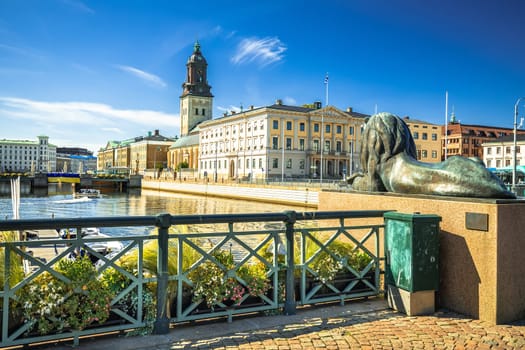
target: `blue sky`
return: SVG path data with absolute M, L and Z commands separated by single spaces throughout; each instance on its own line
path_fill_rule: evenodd
M 164 136 L 179 136 L 179 98 L 186 71 L 185 64 L 197 39 L 208 62 L 208 79 L 214 95 L 214 117 L 220 117 L 225 111 L 250 106 L 272 105 L 278 98 L 291 105 L 301 105 L 319 100 L 326 104 L 324 77 L 329 74 L 328 103 L 341 109 L 353 107 L 355 111 L 370 114 L 383 111 L 440 124 L 445 122 L 445 91 L 449 93 L 449 110 L 463 123 L 513 127 L 514 105 L 519 97 L 525 96 L 525 0 L 451 0 L 239 1 L 39 0 L 0 0 L 0 139 L 36 139 L 36 135 L 48 135 L 54 145 L 85 147 L 95 152 L 110 140 L 120 140 L 146 134 L 156 129 Z M 525 103 L 520 105 L 520 116 L 525 114 Z

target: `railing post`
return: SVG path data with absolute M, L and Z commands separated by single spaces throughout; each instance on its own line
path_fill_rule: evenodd
M 285 214 L 287 218 L 285 222 L 286 226 L 286 240 L 287 262 L 286 278 L 285 291 L 285 302 L 284 313 L 287 315 L 294 315 L 296 312 L 295 289 L 295 280 L 294 243 L 294 225 L 296 221 L 296 211 L 286 211 Z
M 157 308 L 156 319 L 154 325 L 153 333 L 158 334 L 167 334 L 169 331 L 169 320 L 167 316 L 167 297 L 168 275 L 168 240 L 169 228 L 171 224 L 171 214 L 164 213 L 157 216 L 156 226 L 158 227 L 158 242 L 157 265 Z

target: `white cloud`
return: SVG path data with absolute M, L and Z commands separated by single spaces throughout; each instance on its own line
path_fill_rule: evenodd
M 25 139 L 35 137 L 39 135 L 46 135 L 50 137 L 50 142 L 59 146 L 72 146 L 85 147 L 92 150 L 97 150 L 102 147 L 110 140 L 120 140 L 137 136 L 146 135 L 148 131 L 159 129 L 164 136 L 170 136 L 178 134 L 180 123 L 179 115 L 159 111 L 149 110 L 118 109 L 106 104 L 85 102 L 57 102 L 37 101 L 26 99 L 0 96 L 0 118 L 2 125 L 0 132 L 0 138 Z
M 230 113 L 231 111 L 235 111 L 237 113 L 241 112 L 241 111 L 240 107 L 231 105 L 229 107 L 225 107 L 219 106 L 216 108 L 222 112 L 225 112 Z
M 122 65 L 117 65 L 116 67 L 121 70 L 141 79 L 158 86 L 162 87 L 166 87 L 167 85 L 161 78 L 155 75 L 141 70 L 134 67 Z
M 282 60 L 284 56 L 283 55 L 287 48 L 277 37 L 268 37 L 260 39 L 255 37 L 253 38 L 248 38 L 241 40 L 237 47 L 236 53 L 230 60 L 235 64 L 239 64 L 255 62 L 262 66 L 265 66 Z
M 293 98 L 288 96 L 283 99 L 284 104 L 287 105 L 293 106 L 297 105 L 297 101 Z

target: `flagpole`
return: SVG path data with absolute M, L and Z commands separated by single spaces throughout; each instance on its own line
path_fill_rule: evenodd
M 444 159 L 446 160 L 448 156 L 448 91 L 446 91 L 446 95 L 445 112 L 445 152 Z
M 322 184 L 323 174 L 323 163 L 324 143 L 324 109 L 322 113 L 321 132 L 321 145 L 320 150 L 321 148 L 320 163 L 320 184 Z M 325 87 L 325 108 L 328 107 L 328 73 L 326 73 L 325 80 L 324 79 Z

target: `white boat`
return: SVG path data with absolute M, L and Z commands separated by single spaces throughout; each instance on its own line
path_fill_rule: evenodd
M 88 198 L 99 198 L 100 196 L 100 190 L 87 188 L 88 189 L 84 188 L 78 192 L 74 192 L 73 196 L 76 198 L 83 198 L 81 197 Z

